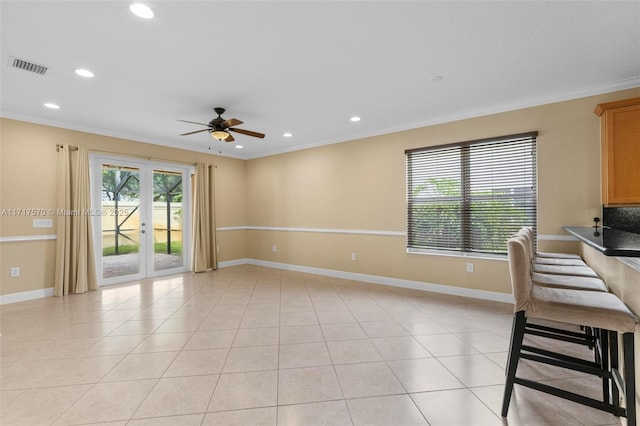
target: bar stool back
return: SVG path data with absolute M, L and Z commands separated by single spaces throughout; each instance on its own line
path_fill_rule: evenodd
M 533 250 L 533 244 L 534 236 L 533 231 L 531 227 L 522 227 L 519 233 L 526 233 L 525 235 L 530 239 L 531 243 L 531 247 L 536 257 L 540 259 L 540 260 L 544 259 L 575 260 L 582 261 L 582 258 L 578 254 L 563 253 L 541 252 Z
M 533 237 L 531 229 L 527 227 L 522 227 L 516 235 L 524 239 L 527 245 L 527 251 L 529 255 L 532 266 L 533 272 L 545 274 L 566 275 L 583 276 L 587 277 L 598 278 L 598 275 L 580 259 L 572 259 L 555 258 L 551 259 L 543 257 L 537 257 L 533 243 Z

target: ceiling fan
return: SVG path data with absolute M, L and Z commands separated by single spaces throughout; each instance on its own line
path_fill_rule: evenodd
M 231 127 L 243 124 L 243 122 L 235 118 L 233 118 L 226 120 L 222 117 L 226 109 L 219 107 L 214 108 L 214 110 L 218 115 L 218 117 L 214 118 L 207 124 L 183 120 L 178 120 L 178 121 L 206 126 L 207 128 L 181 134 L 180 136 L 183 136 L 208 131 L 214 139 L 215 139 L 227 142 L 232 142 L 235 140 L 229 131 L 263 139 L 265 134 L 243 129 Z

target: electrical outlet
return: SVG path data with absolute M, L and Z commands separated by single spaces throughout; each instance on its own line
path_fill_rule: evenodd
M 358 260 L 357 259 L 357 254 L 356 252 L 352 252 L 351 256 L 351 260 L 354 261 Z
M 466 268 L 467 272 L 474 272 L 474 264 L 472 263 L 467 263 Z
M 10 273 L 11 277 L 19 277 L 20 275 L 20 268 L 18 267 L 11 267 Z
M 33 219 L 33 228 L 52 228 L 53 224 L 51 219 Z
M 272 252 L 276 253 L 277 251 L 277 247 L 278 246 L 274 245 L 272 247 Z

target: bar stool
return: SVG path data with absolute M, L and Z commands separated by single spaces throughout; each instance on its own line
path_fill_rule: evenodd
M 588 291 L 546 287 L 533 285 L 531 270 L 532 266 L 524 239 L 515 237 L 507 242 L 513 295 L 515 300 L 513 329 L 506 372 L 506 381 L 502 409 L 502 416 L 507 417 L 514 384 L 531 388 L 620 416 L 626 416 L 629 426 L 636 426 L 634 344 L 634 329 L 639 319 L 613 294 L 599 291 Z M 523 344 L 524 334 L 532 334 L 529 319 L 539 319 L 574 325 L 585 325 L 601 331 L 603 335 L 611 334 L 613 342 L 609 347 L 603 347 L 602 351 L 610 351 L 611 361 L 606 365 Z M 602 400 L 587 397 L 542 383 L 516 376 L 518 363 L 521 358 L 598 376 L 613 389 L 611 393 L 605 392 L 604 385 Z M 624 374 L 622 377 L 617 369 L 617 347 L 612 344 L 618 340 L 616 333 L 623 333 Z M 619 406 L 618 392 L 628 396 L 626 409 Z
M 582 257 L 576 254 L 564 253 L 559 253 L 543 252 L 535 251 L 535 257 L 540 260 L 545 259 L 570 260 L 577 260 L 582 261 Z M 532 241 L 534 237 L 532 227 L 522 227 L 518 233 L 525 233 L 525 236 Z
M 529 322 L 530 334 L 566 341 L 582 345 L 594 351 L 594 362 L 603 368 L 609 362 L 607 350 L 602 349 L 609 347 L 608 334 L 584 325 L 580 325 L 580 331 L 568 330 L 566 326 L 562 327 L 558 326 L 553 327 L 535 322 Z M 537 286 L 577 290 L 608 292 L 605 282 L 599 278 L 582 276 L 578 276 L 546 273 L 546 274 L 531 271 L 532 285 Z M 534 259 L 532 239 L 528 238 L 530 229 L 524 228 L 514 236 L 522 240 L 528 259 Z M 603 395 L 608 396 L 609 385 L 607 380 L 603 379 Z
M 516 235 L 523 237 L 526 241 L 528 246 L 528 252 L 530 256 L 533 272 L 543 274 L 568 275 L 580 276 L 585 277 L 598 278 L 598 275 L 585 263 L 580 259 L 571 259 L 536 257 L 536 253 L 533 244 L 533 238 L 531 229 L 527 227 L 522 227 Z
M 535 268 L 531 270 L 533 284 L 547 287 L 562 288 L 580 290 L 597 291 L 608 292 L 607 286 L 602 279 L 598 278 L 596 273 L 581 260 L 582 264 L 592 272 L 589 276 L 581 275 L 575 275 L 551 273 L 545 273 L 535 272 Z M 528 258 L 532 261 L 535 259 L 533 248 L 533 241 L 527 232 L 528 228 L 522 228 L 514 238 L 518 238 L 522 240 Z M 573 262 L 578 261 L 574 259 L 567 259 Z M 579 266 L 577 265 L 565 265 L 568 266 Z M 563 260 L 561 259 L 552 259 L 555 260 Z
M 549 271 L 545 273 L 532 271 L 532 280 L 534 285 L 539 285 L 547 287 L 564 288 L 581 290 L 598 291 L 608 292 L 606 284 L 598 277 L 596 273 L 583 262 L 577 255 L 567 254 L 569 256 L 575 256 L 578 258 L 539 258 L 534 250 L 532 232 L 530 227 L 523 227 L 515 234 L 514 238 L 521 238 L 524 242 L 527 255 L 531 262 L 543 261 L 548 260 L 553 262 L 549 265 L 568 266 L 581 266 L 589 269 L 588 275 L 575 275 L 567 274 L 567 268 L 564 273 L 560 274 Z M 565 265 L 561 264 L 566 261 Z M 578 272 L 582 271 L 581 267 Z
M 607 286 L 602 279 L 598 278 L 567 275 L 544 274 L 533 272 L 532 277 L 533 284 L 545 287 L 561 288 L 568 289 L 592 291 L 608 292 Z
M 609 361 L 607 348 L 609 344 L 608 333 L 602 333 L 598 330 L 584 325 L 580 325 L 580 331 L 569 330 L 565 327 L 553 327 L 530 322 L 529 324 L 530 334 L 566 341 L 582 345 L 594 351 L 594 360 L 601 368 L 605 368 Z M 538 286 L 565 289 L 591 291 L 609 292 L 605 282 L 599 278 L 557 274 L 531 272 L 532 285 Z M 519 238 L 524 245 L 527 258 L 532 260 L 532 241 L 525 232 L 520 232 L 513 238 Z M 603 378 L 603 396 L 608 397 L 609 382 Z

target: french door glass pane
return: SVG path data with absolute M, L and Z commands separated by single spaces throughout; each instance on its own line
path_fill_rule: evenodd
M 182 173 L 157 170 L 153 170 L 153 177 L 153 263 L 155 271 L 183 267 L 183 205 L 182 201 L 183 191 Z
M 140 169 L 132 167 L 121 167 L 104 164 L 101 172 L 102 251 L 103 279 L 136 274 L 140 273 Z

